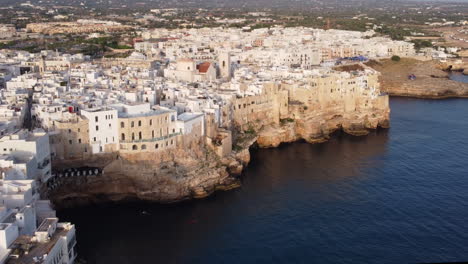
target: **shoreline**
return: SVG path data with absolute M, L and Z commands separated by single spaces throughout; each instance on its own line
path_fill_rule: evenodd
M 387 93 L 392 97 L 410 97 L 422 99 L 431 99 L 468 98 L 468 83 L 461 82 L 450 79 L 449 73 L 456 70 L 449 71 L 445 65 L 432 61 L 420 61 L 415 59 L 403 58 L 399 61 L 392 61 L 388 59 L 383 59 L 378 61 L 372 60 L 365 64 L 381 73 L 379 78 L 382 85 L 381 90 Z M 409 80 L 408 75 L 413 73 L 417 78 L 413 80 Z
M 367 128 L 364 130 L 356 130 L 341 128 L 331 131 L 328 135 L 323 135 L 313 140 L 306 140 L 302 138 L 298 138 L 292 141 L 281 141 L 277 146 L 263 146 L 258 144 L 258 136 L 244 147 L 240 150 L 232 153 L 235 156 L 243 156 L 244 161 L 237 164 L 228 164 L 235 167 L 226 166 L 225 171 L 228 175 L 221 173 L 214 176 L 221 181 L 214 181 L 210 182 L 206 185 L 200 184 L 192 188 L 188 195 L 163 199 L 159 199 L 147 193 L 137 191 L 134 193 L 126 192 L 93 193 L 92 189 L 96 186 L 96 182 L 91 181 L 86 183 L 80 191 L 77 190 L 70 192 L 70 186 L 66 186 L 58 192 L 49 197 L 56 209 L 65 209 L 91 205 L 96 205 L 110 203 L 133 202 L 149 202 L 159 204 L 174 204 L 186 201 L 193 200 L 203 199 L 216 193 L 216 192 L 233 190 L 242 187 L 241 178 L 245 169 L 251 161 L 251 152 L 253 148 L 276 148 L 286 144 L 298 142 L 305 142 L 309 144 L 316 144 L 325 143 L 338 133 L 352 137 L 362 137 L 379 130 L 389 130 L 389 120 L 387 120 L 374 128 Z M 110 177 L 116 182 L 119 187 L 135 184 L 128 178 L 124 177 L 119 179 L 114 177 L 116 175 Z
M 435 100 L 454 99 L 464 99 L 468 98 L 468 95 L 444 95 L 440 96 L 432 95 L 425 95 L 405 94 L 395 94 L 389 93 L 389 96 L 392 98 L 409 98 L 425 100 Z

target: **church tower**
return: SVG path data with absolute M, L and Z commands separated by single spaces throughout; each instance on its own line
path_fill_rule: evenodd
M 230 54 L 227 52 L 223 52 L 218 55 L 218 59 L 220 71 L 221 78 L 225 78 L 230 79 L 231 77 L 231 65 Z

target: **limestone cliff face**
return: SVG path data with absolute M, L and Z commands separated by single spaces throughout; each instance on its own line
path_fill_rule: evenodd
M 303 139 L 311 143 L 316 143 L 326 141 L 331 133 L 340 129 L 347 133 L 354 135 L 366 135 L 369 130 L 389 126 L 389 108 L 358 112 L 343 116 L 336 112 L 320 113 L 310 111 L 295 120 L 289 119 L 277 125 L 264 126 L 256 135 L 242 134 L 237 140 L 238 149 L 234 150 L 229 156 L 221 158 L 200 142 L 194 142 L 190 147 L 174 149 L 158 153 L 116 154 L 79 161 L 70 161 L 58 163 L 55 167 L 67 168 L 85 166 L 98 167 L 103 169 L 102 175 L 77 180 L 72 178 L 63 181 L 59 187 L 48 194 L 56 207 L 69 207 L 84 204 L 133 199 L 169 203 L 195 198 L 202 198 L 218 190 L 226 190 L 239 187 L 240 183 L 238 177 L 250 160 L 249 148 L 256 142 L 261 147 L 275 147 L 282 143 L 292 142 Z
M 282 143 L 293 142 L 302 139 L 310 143 L 318 143 L 326 141 L 332 133 L 338 130 L 342 130 L 346 133 L 357 136 L 367 135 L 370 131 L 379 128 L 389 128 L 389 115 L 390 111 L 387 107 L 382 109 L 373 109 L 345 114 L 338 111 L 320 112 L 320 114 L 305 113 L 296 119 L 286 119 L 278 125 L 273 125 L 261 130 L 258 134 L 257 144 L 261 147 L 276 147 Z
M 47 194 L 57 207 L 66 207 L 82 204 L 133 199 L 170 203 L 193 198 L 203 198 L 217 190 L 225 190 L 238 187 L 240 183 L 238 177 L 250 160 L 250 147 L 256 143 L 260 147 L 275 147 L 281 144 L 303 139 L 311 143 L 325 142 L 334 131 L 341 130 L 349 134 L 359 136 L 368 134 L 370 130 L 380 127 L 389 128 L 389 115 L 388 96 L 380 95 L 375 97 L 370 97 L 361 103 L 341 104 L 330 102 L 323 104 L 298 102 L 289 106 L 280 119 L 264 114 L 271 109 L 266 108 L 264 112 L 249 111 L 249 121 L 243 126 L 247 129 L 234 131 L 233 144 L 235 146 L 232 152 L 226 156 L 222 157 L 205 144 L 205 140 L 194 141 L 188 146 L 151 153 L 152 152 L 129 154 L 117 153 L 105 156 L 98 155 L 86 160 L 71 160 L 54 163 L 54 168 L 96 167 L 102 169 L 102 174 L 97 176 L 77 176 L 58 180 L 58 187 L 49 190 Z
M 63 180 L 58 188 L 49 192 L 49 196 L 56 207 L 68 207 L 82 204 L 133 199 L 155 201 L 165 203 L 174 202 L 192 198 L 202 198 L 217 190 L 225 190 L 239 186 L 238 175 L 250 159 L 249 151 L 234 152 L 229 156 L 222 159 L 198 141 L 187 148 L 174 149 L 159 153 L 119 154 L 79 161 L 69 161 L 57 164 L 55 166 L 65 168 L 87 166 L 103 168 L 102 175 L 90 177 L 72 178 Z
M 383 60 L 378 62 L 372 61 L 368 63 L 368 65 L 381 72 L 381 90 L 393 96 L 400 96 L 421 98 L 434 99 L 439 99 L 457 97 L 468 97 L 468 83 L 457 82 L 449 79 L 448 73 L 441 69 L 448 70 L 447 65 L 440 65 L 432 61 L 419 61 L 411 59 L 403 59 L 397 63 L 390 60 Z M 407 79 L 409 74 L 414 74 L 417 79 L 411 80 Z

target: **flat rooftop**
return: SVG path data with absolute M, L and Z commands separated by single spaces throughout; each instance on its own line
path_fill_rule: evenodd
M 38 261 L 50 252 L 57 242 L 61 237 L 66 236 L 69 230 L 64 228 L 57 228 L 55 233 L 52 236 L 49 241 L 42 243 L 32 241 L 33 236 L 20 236 L 15 240 L 10 248 L 12 249 L 11 255 L 17 255 L 20 257 L 16 258 L 11 257 L 5 262 L 8 264 L 32 264 L 43 263 L 43 261 Z M 28 254 L 25 254 L 25 249 L 29 250 Z
M 184 113 L 178 116 L 178 120 L 186 122 L 194 119 L 198 117 L 203 116 L 203 113 Z
M 154 109 L 147 112 L 130 114 L 130 113 L 123 112 L 119 112 L 118 115 L 119 118 L 126 118 L 143 117 L 154 116 L 172 112 L 176 112 L 174 110 L 158 109 L 154 110 Z

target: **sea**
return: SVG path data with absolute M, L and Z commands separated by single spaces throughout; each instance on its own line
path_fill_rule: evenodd
M 95 205 L 57 211 L 60 221 L 69 221 L 76 225 L 79 259 L 81 263 L 247 263 L 432 263 L 468 261 L 468 99 L 427 100 L 392 97 L 391 102 L 391 128 L 377 130 L 367 136 L 355 137 L 340 133 L 334 134 L 329 141 L 321 144 L 310 144 L 303 142 L 282 145 L 273 149 L 252 149 L 252 160 L 241 177 L 242 186 L 234 190 L 216 193 L 208 198 L 167 205 L 145 202 L 132 202 Z M 468 81 L 467 76 L 456 74 L 451 77 L 460 81 Z

